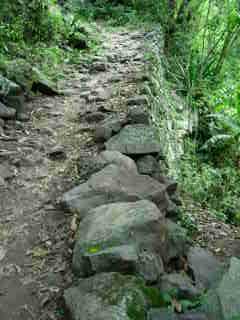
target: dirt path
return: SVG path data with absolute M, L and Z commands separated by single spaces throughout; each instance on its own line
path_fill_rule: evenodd
M 141 71 L 144 66 L 143 50 L 144 40 L 144 33 L 132 32 L 103 33 L 104 56 L 95 59 L 90 65 L 69 67 L 65 69 L 66 77 L 62 85 L 67 95 L 56 97 L 40 97 L 29 103 L 28 108 L 32 118 L 26 123 L 6 122 L 5 133 L 10 139 L 0 137 L 0 320 L 65 319 L 64 313 L 58 303 L 63 288 L 71 282 L 71 275 L 69 264 L 71 253 L 71 232 L 70 228 L 72 217 L 66 214 L 55 205 L 57 198 L 84 175 L 84 167 L 80 162 L 82 158 L 86 159 L 99 150 L 99 146 L 93 141 L 91 129 L 96 125 L 97 119 L 93 117 L 91 125 L 85 121 L 85 117 L 95 111 L 125 111 L 125 99 L 138 90 L 137 82 L 142 81 Z

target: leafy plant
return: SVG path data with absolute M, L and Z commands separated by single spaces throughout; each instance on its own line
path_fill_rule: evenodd
M 209 114 L 209 118 L 215 120 L 214 125 L 213 131 L 215 132 L 210 139 L 208 139 L 202 147 L 202 150 L 207 150 L 215 148 L 219 148 L 223 149 L 224 147 L 228 147 L 234 149 L 235 157 L 238 159 L 240 155 L 239 142 L 240 144 L 240 118 L 238 113 L 236 117 L 231 116 L 224 113 L 218 113 L 210 115 Z

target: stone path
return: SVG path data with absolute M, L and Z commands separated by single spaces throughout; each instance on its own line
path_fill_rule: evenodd
M 111 110 L 124 112 L 125 100 L 138 91 L 136 83 L 142 82 L 143 52 L 144 39 L 142 32 L 116 32 L 103 34 L 103 42 L 106 53 L 105 57 L 96 58 L 91 65 L 83 65 L 65 69 L 66 78 L 62 85 L 67 95 L 56 97 L 39 97 L 28 103 L 28 110 L 31 115 L 30 121 L 26 123 L 6 121 L 4 125 L 4 135 L 0 137 L 0 295 L 0 320 L 63 319 L 63 310 L 57 304 L 62 293 L 62 289 L 71 282 L 71 274 L 69 270 L 70 248 L 74 231 L 74 217 L 59 210 L 55 204 L 58 197 L 76 183 L 89 169 L 86 159 L 95 154 L 102 145 L 94 142 L 93 135 L 93 129 L 102 117 L 101 113 L 110 114 Z
M 197 316 L 189 314 L 178 316 L 158 308 L 164 305 L 159 291 L 177 290 L 178 297 L 194 299 L 218 281 L 218 275 L 222 273 L 222 265 L 207 251 L 197 248 L 191 248 L 184 229 L 170 219 L 176 218 L 176 184 L 162 175 L 159 166 L 159 143 L 149 123 L 148 114 L 146 110 L 147 102 L 142 85 L 146 79 L 144 51 L 147 36 L 143 31 L 109 32 L 102 31 L 105 52 L 102 56 L 94 57 L 90 64 L 69 67 L 63 66 L 66 77 L 61 86 L 65 92 L 64 96 L 47 97 L 41 96 L 28 103 L 28 111 L 31 116 L 29 123 L 5 121 L 3 133 L 0 137 L 0 320 L 51 320 L 70 319 L 69 311 L 73 320 L 140 319 L 197 319 L 206 320 L 206 312 L 201 310 Z M 225 300 L 231 287 L 224 283 L 229 281 L 230 274 L 235 273 L 238 281 L 239 259 L 232 259 L 230 272 L 224 278 L 213 298 L 221 299 L 221 305 L 227 308 Z M 179 312 L 179 303 L 173 299 L 169 302 Z M 240 310 L 237 304 L 232 304 L 233 315 Z M 83 278 L 76 285 L 72 285 L 79 276 Z M 224 295 L 219 291 L 222 285 L 226 288 Z M 236 293 L 240 285 L 236 280 Z

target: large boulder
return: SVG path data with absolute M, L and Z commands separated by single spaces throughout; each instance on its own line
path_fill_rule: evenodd
M 240 317 L 240 305 L 239 301 L 240 293 L 240 260 L 234 257 L 233 257 L 230 262 L 229 268 L 224 275 L 222 279 L 214 289 L 209 290 L 204 299 L 201 309 L 206 313 L 209 320 L 238 320 Z
M 137 173 L 137 167 L 134 161 L 130 158 L 124 155 L 117 151 L 102 151 L 101 153 L 96 156 L 89 158 L 89 156 L 81 157 L 79 158 L 78 165 L 78 170 L 79 174 L 81 177 L 81 179 L 87 180 L 91 175 L 101 170 L 105 167 L 110 164 L 114 164 L 118 166 L 120 166 L 126 169 Z
M 153 201 L 164 213 L 169 205 L 169 202 L 166 193 L 165 186 L 148 176 L 139 174 L 134 170 L 127 170 L 126 167 L 115 165 L 117 164 L 110 164 L 100 171 L 92 175 L 87 182 L 79 185 L 63 195 L 61 203 L 64 208 L 73 212 L 77 212 L 80 216 L 81 219 L 86 215 L 89 210 L 101 205 L 116 202 L 122 202 L 126 201 L 131 202 L 146 199 Z
M 87 217 L 82 220 L 77 234 L 73 257 L 73 268 L 78 275 L 82 277 L 95 273 L 116 271 L 120 272 L 135 273 L 140 275 L 147 281 L 155 283 L 163 272 L 163 264 L 161 258 L 161 252 L 165 238 L 165 232 L 164 217 L 155 204 L 146 200 L 130 203 L 117 203 L 105 205 L 96 208 L 89 212 Z
M 115 164 L 126 169 L 127 170 L 134 172 L 137 174 L 137 167 L 135 163 L 131 158 L 124 155 L 117 151 L 109 151 L 107 150 L 102 152 L 97 156 L 96 161 L 97 163 L 102 165 L 104 167 L 110 164 Z
M 170 292 L 175 291 L 178 298 L 181 299 L 187 299 L 189 300 L 194 299 L 200 296 L 201 292 L 194 286 L 192 281 L 185 273 L 181 272 L 182 273 L 176 273 L 164 274 L 161 278 L 159 285 L 160 291 L 165 292 Z
M 188 253 L 187 257 L 190 270 L 195 280 L 197 286 L 202 289 L 208 289 L 215 286 L 221 278 L 223 270 L 222 264 L 208 251 L 197 246 L 198 247 L 191 247 Z
M 26 92 L 30 92 L 31 90 L 36 91 L 42 92 L 43 94 L 47 94 L 51 95 L 58 94 L 54 84 L 38 69 L 34 67 L 24 59 L 16 59 L 7 64 L 5 68 L 6 77 L 17 84 L 20 88 Z M 13 95 L 9 93 L 9 95 Z
M 70 312 L 72 320 L 147 320 L 147 310 L 152 304 L 152 300 L 149 293 L 152 288 L 146 288 L 141 280 L 132 276 L 126 276 L 116 273 L 102 273 L 90 278 L 79 280 L 77 286 L 65 290 L 64 296 L 65 304 Z M 151 296 L 156 293 L 156 299 L 158 299 L 158 294 L 152 289 Z
M 153 308 L 149 310 L 147 320 L 178 320 L 178 318 L 176 314 L 170 309 L 166 308 Z
M 141 290 L 137 279 L 129 276 L 127 278 L 116 273 L 109 273 L 107 274 L 101 274 L 94 277 L 82 280 L 79 281 L 78 286 L 71 288 L 65 291 L 64 297 L 66 305 L 70 312 L 73 320 L 132 320 L 132 313 L 134 313 L 136 319 L 143 320 L 145 319 L 147 304 L 145 297 Z
M 236 317 L 236 319 L 240 318 L 240 260 L 236 258 L 232 258 L 231 260 L 229 269 L 223 277 L 223 278 L 217 289 L 217 293 L 221 304 L 223 317 L 224 320 L 233 319 Z
M 108 140 L 105 144 L 107 150 L 118 151 L 124 154 L 132 155 L 151 154 L 158 154 L 160 151 L 160 144 L 155 134 L 154 129 L 150 126 L 139 124 L 134 125 L 128 125 L 123 128 L 119 133 Z

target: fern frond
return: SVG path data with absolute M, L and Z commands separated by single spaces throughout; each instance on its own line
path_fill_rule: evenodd
M 208 149 L 213 147 L 221 143 L 225 143 L 231 140 L 232 138 L 232 136 L 227 134 L 218 134 L 211 137 L 211 138 L 207 140 L 201 148 L 201 150 L 208 150 Z

